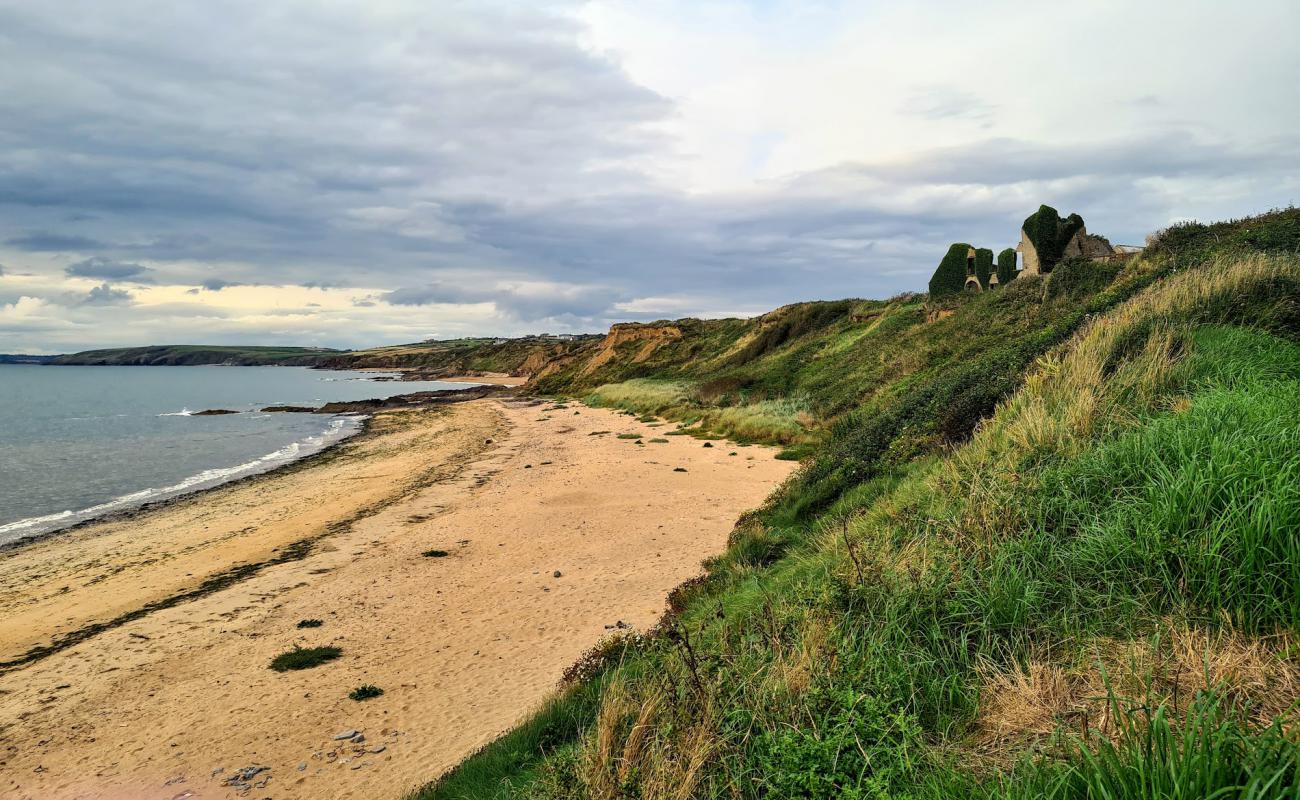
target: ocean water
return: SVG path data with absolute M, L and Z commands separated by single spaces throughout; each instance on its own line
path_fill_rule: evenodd
M 194 491 L 267 470 L 318 451 L 360 430 L 361 417 L 292 413 L 259 413 L 256 409 L 271 405 L 319 406 L 326 402 L 384 397 L 418 391 L 465 387 L 436 381 L 377 381 L 375 373 L 315 370 L 293 367 L 91 367 L 0 364 L 0 544 L 68 526 L 89 518 Z M 195 411 L 220 408 L 244 413 L 193 417 Z

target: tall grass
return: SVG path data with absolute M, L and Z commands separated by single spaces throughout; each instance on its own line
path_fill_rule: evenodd
M 633 379 L 619 383 L 607 384 L 596 387 L 585 399 L 592 406 L 612 407 L 635 412 L 639 414 L 661 414 L 671 409 L 682 407 L 690 402 L 691 391 L 685 382 L 644 379 Z
M 786 397 L 719 407 L 700 403 L 697 391 L 685 382 L 644 379 L 633 379 L 618 383 L 601 385 L 588 394 L 585 401 L 592 406 L 617 408 L 640 414 L 651 414 L 699 425 L 700 429 L 744 441 L 788 444 L 803 440 L 815 423 L 807 400 L 802 397 Z
M 1116 708 L 1117 732 L 1113 737 L 1070 738 L 1064 746 L 1064 759 L 1034 766 L 988 793 L 989 800 L 1096 800 L 1104 797 L 1131 800 L 1177 800 L 1197 798 L 1220 800 L 1258 800 L 1300 797 L 1300 749 L 1277 722 L 1258 732 L 1226 708 L 1218 694 L 1211 692 L 1196 698 L 1184 720 L 1173 719 L 1166 708 Z

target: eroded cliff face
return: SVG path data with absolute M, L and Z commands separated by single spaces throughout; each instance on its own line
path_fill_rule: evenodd
M 677 325 L 669 323 L 619 323 L 612 326 L 599 348 L 584 368 L 581 374 L 587 375 L 618 357 L 622 346 L 630 342 L 638 342 L 642 343 L 631 359 L 632 363 L 640 363 L 646 361 L 658 347 L 665 343 L 682 338 L 682 331 Z
M 580 376 L 589 375 L 618 358 L 628 358 L 632 364 L 646 361 L 662 345 L 682 338 L 683 332 L 677 324 L 665 322 L 651 323 L 615 323 L 606 335 L 593 350 L 585 348 L 575 353 L 538 357 L 542 354 L 535 354 L 521 367 L 521 372 L 528 374 L 534 380 L 539 380 L 575 365 L 581 364 Z M 640 343 L 629 357 L 629 343 Z

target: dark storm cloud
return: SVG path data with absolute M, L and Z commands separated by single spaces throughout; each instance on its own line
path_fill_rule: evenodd
M 117 261 L 100 256 L 95 256 L 90 258 L 74 263 L 65 268 L 64 273 L 71 277 L 80 277 L 116 280 L 132 279 L 138 282 L 145 280 L 147 275 L 152 270 L 139 264 Z

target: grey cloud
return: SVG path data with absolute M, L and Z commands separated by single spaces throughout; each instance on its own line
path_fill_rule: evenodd
M 208 278 L 201 280 L 198 289 L 194 289 L 188 290 L 188 293 L 198 293 L 199 289 L 215 292 L 218 292 L 226 288 L 245 285 L 242 281 L 232 281 L 220 278 Z
M 152 270 L 139 264 L 119 261 L 100 256 L 95 256 L 90 258 L 74 263 L 65 268 L 64 273 L 71 277 L 83 277 L 116 280 L 132 279 L 140 282 Z
M 532 321 L 566 318 L 576 321 L 603 318 L 611 313 L 613 304 L 627 298 L 619 292 L 605 287 L 531 284 L 486 288 L 450 283 L 436 283 L 423 286 L 400 288 L 383 294 L 381 299 L 392 305 L 413 306 L 435 304 L 492 303 L 499 312 L 511 318 Z
M 45 232 L 31 232 L 11 237 L 5 240 L 5 244 L 16 249 L 31 252 L 51 252 L 96 250 L 103 248 L 103 243 L 87 237 Z
M 117 305 L 131 303 L 132 296 L 128 291 L 116 289 L 106 282 L 98 286 L 92 288 L 81 302 L 87 305 Z

